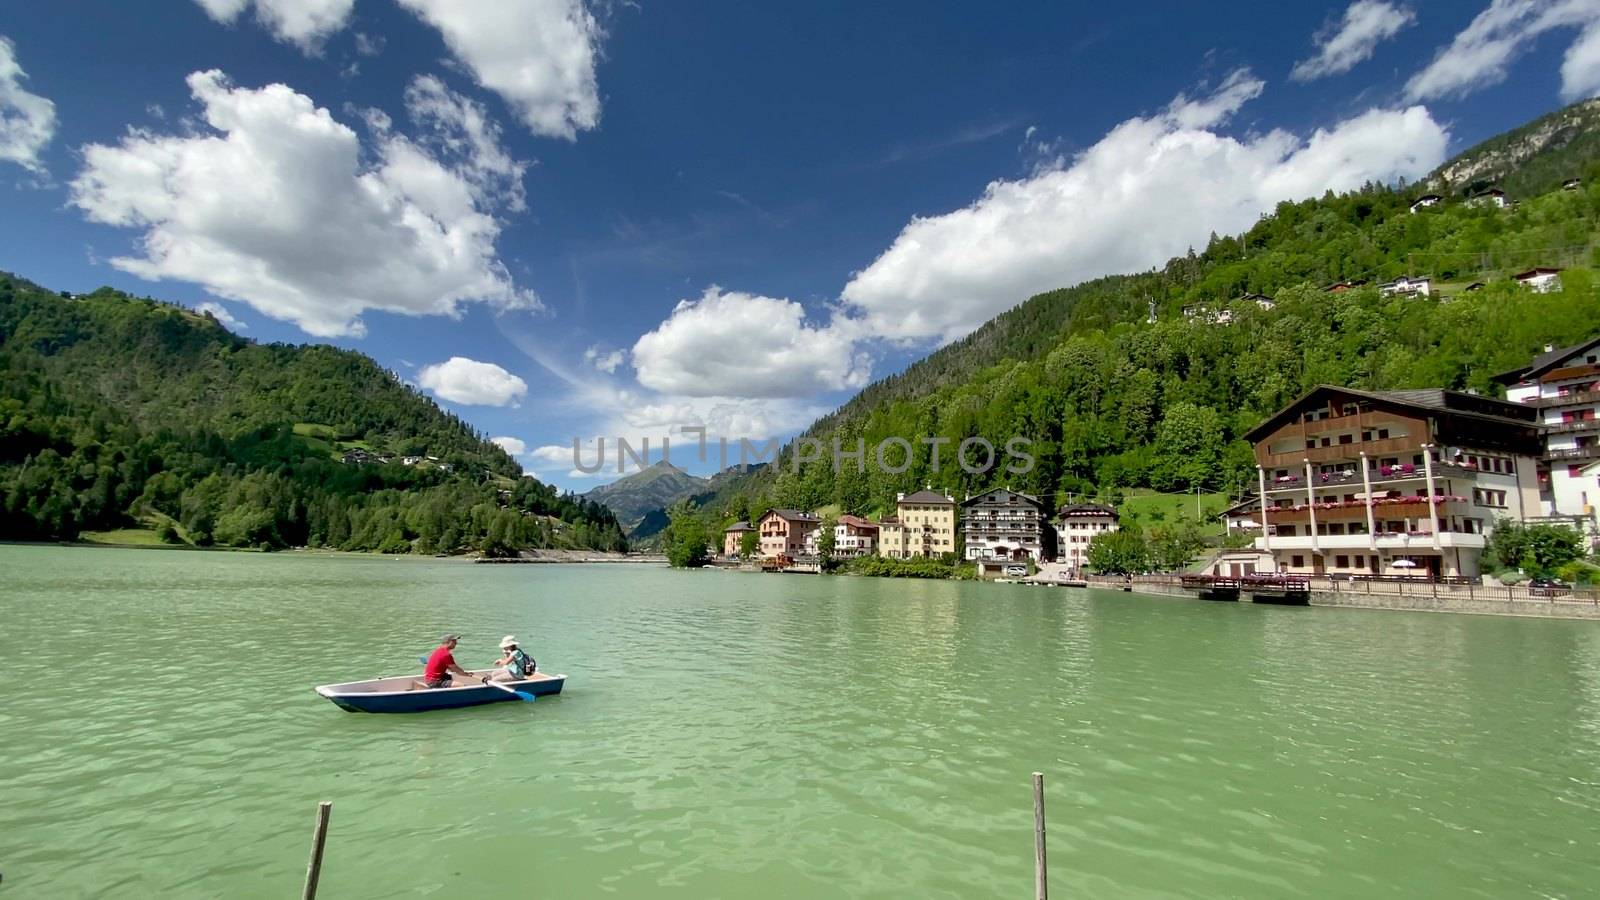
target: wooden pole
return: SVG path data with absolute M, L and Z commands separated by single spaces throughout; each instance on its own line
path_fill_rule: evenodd
M 1036 900 L 1048 900 L 1048 882 L 1046 860 L 1046 845 L 1043 776 L 1040 772 L 1032 772 L 1035 827 L 1035 868 Z
M 307 871 L 302 900 L 313 900 L 316 896 L 324 852 L 327 829 L 332 803 L 324 800 L 318 806 L 313 845 Z

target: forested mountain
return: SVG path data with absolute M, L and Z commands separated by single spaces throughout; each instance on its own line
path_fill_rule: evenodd
M 876 514 L 890 510 L 896 492 L 931 484 L 959 496 L 1002 484 L 1055 499 L 1070 493 L 1103 495 L 1122 487 L 1238 489 L 1254 476 L 1244 429 L 1320 382 L 1368 388 L 1441 387 L 1492 392 L 1491 374 L 1526 362 L 1547 343 L 1568 344 L 1600 330 L 1600 308 L 1591 273 L 1600 229 L 1600 173 L 1589 159 L 1588 127 L 1520 158 L 1558 186 L 1506 209 L 1470 204 L 1454 193 L 1441 205 L 1411 213 L 1415 191 L 1373 184 L 1353 193 L 1283 204 L 1242 235 L 1218 238 L 1152 272 L 1106 278 L 1034 297 L 948 347 L 871 386 L 803 435 L 847 448 L 900 436 L 918 448 L 908 470 L 900 476 L 814 462 L 792 472 L 793 445 L 776 467 L 728 485 L 705 503 L 708 514 L 726 521 L 769 504 Z M 999 447 L 1014 434 L 1033 440 L 1034 469 L 1022 475 L 966 474 L 954 465 L 953 450 L 966 437 L 983 436 Z M 1533 266 L 1563 266 L 1562 291 L 1534 294 L 1509 277 Z M 1384 295 L 1377 284 L 1407 274 L 1432 278 L 1433 296 Z M 944 439 L 940 470 L 934 471 L 926 439 Z M 1567 177 L 1583 177 L 1579 191 L 1558 189 Z M 1269 295 L 1273 308 L 1261 309 L 1249 294 Z M 1336 282 L 1358 282 L 1353 289 L 1329 292 Z
M 312 546 L 391 552 L 511 552 L 522 547 L 624 548 L 622 532 L 609 510 L 526 477 L 500 448 L 362 354 L 324 346 L 261 344 L 238 337 L 210 318 L 187 309 L 106 289 L 78 297 L 56 294 L 14 276 L 0 274 L 0 539 L 74 539 L 80 532 L 141 525 L 158 530 L 167 542 L 269 547 Z
M 587 500 L 604 505 L 612 511 L 625 529 L 633 529 L 653 510 L 665 509 L 681 498 L 689 497 L 706 490 L 709 480 L 695 476 L 663 460 L 639 471 L 631 473 L 611 483 L 594 488 L 582 495 Z

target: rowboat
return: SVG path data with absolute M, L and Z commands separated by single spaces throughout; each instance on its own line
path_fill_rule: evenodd
M 484 684 L 478 679 L 497 670 L 484 670 L 471 673 L 473 677 L 468 679 L 457 677 L 455 686 L 444 688 L 427 688 L 419 675 L 393 676 L 363 681 L 317 686 L 315 692 L 348 712 L 401 713 L 463 707 L 522 699 L 517 692 L 535 697 L 560 694 L 566 678 L 564 674 L 537 673 L 523 680 L 496 683 L 512 690 Z

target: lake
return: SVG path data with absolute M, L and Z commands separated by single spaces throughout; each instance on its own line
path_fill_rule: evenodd
M 323 897 L 1032 897 L 1031 771 L 1046 772 L 1052 895 L 1060 897 L 1190 897 L 1581 896 L 1600 885 L 1600 623 L 1211 603 L 1027 586 L 689 571 L 630 565 L 475 566 L 452 560 L 0 546 L 0 607 L 7 687 L 0 703 L 0 889 L 7 897 L 298 897 L 318 800 L 334 801 L 322 887 Z M 501 635 L 515 633 L 546 670 L 570 675 L 562 697 L 408 716 L 347 714 L 311 692 L 314 685 L 411 671 L 447 629 L 463 633 L 458 660 L 486 665 Z

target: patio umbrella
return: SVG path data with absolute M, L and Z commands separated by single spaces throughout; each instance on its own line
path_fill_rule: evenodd
M 1397 568 L 1415 568 L 1419 564 L 1409 559 L 1399 559 L 1391 562 L 1390 566 Z

